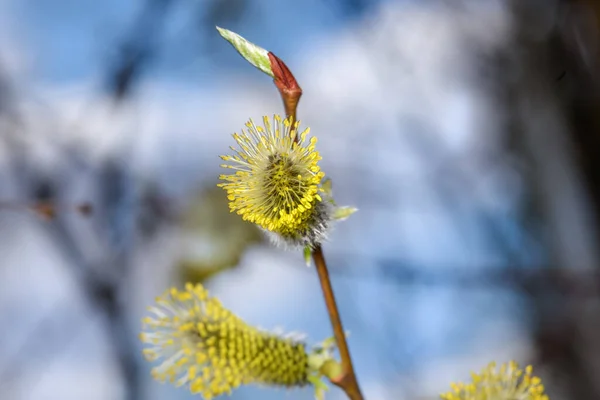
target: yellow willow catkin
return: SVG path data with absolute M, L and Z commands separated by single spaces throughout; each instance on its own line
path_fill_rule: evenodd
M 309 369 L 307 352 L 304 343 L 257 329 L 247 324 L 221 305 L 218 299 L 209 297 L 207 291 L 200 285 L 187 284 L 183 291 L 172 288 L 156 299 L 156 305 L 148 309 L 155 316 L 143 318 L 144 329 L 139 338 L 151 347 L 142 350 L 148 361 L 162 360 L 161 364 L 152 370 L 153 377 L 161 382 L 168 381 L 179 386 L 188 384 L 192 393 L 200 393 L 206 400 L 230 392 L 236 387 L 246 384 L 260 384 L 273 386 L 298 387 L 308 384 Z
M 264 126 L 256 126 L 251 119 L 246 125 L 247 130 L 233 136 L 240 149 L 231 148 L 235 154 L 220 157 L 231 164 L 223 164 L 222 167 L 236 171 L 229 175 L 221 175 L 220 179 L 226 182 L 218 185 L 226 190 L 232 211 L 238 213 L 245 220 L 255 223 L 265 230 L 274 233 L 287 244 L 293 246 L 317 246 L 325 237 L 331 217 L 331 208 L 329 202 L 323 200 L 324 193 L 320 185 L 324 175 L 317 163 L 321 158 L 315 148 L 317 139 L 313 137 L 307 142 L 308 129 L 297 135 L 299 122 L 292 125 L 289 119 L 282 120 L 279 116 L 275 115 L 272 123 L 267 117 L 263 118 Z
M 442 400 L 549 400 L 549 398 L 544 392 L 544 387 L 540 378 L 532 375 L 532 366 L 527 366 L 524 371 L 520 369 L 516 362 L 512 361 L 507 364 L 502 364 L 498 370 L 495 363 L 491 363 L 478 374 L 472 373 L 472 381 L 469 383 L 455 383 L 451 385 L 452 391 L 445 393 L 440 396 Z

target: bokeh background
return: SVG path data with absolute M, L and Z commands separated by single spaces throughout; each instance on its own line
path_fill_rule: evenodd
M 305 332 L 312 344 L 332 334 L 314 269 L 305 267 L 301 255 L 275 249 L 250 225 L 229 214 L 223 193 L 216 186 L 221 155 L 247 119 L 282 112 L 279 96 L 269 77 L 251 67 L 216 33 L 215 24 L 235 31 L 285 59 L 304 90 L 298 116 L 319 138 L 323 169 L 332 179 L 337 203 L 357 206 L 361 211 L 337 226 L 325 248 L 360 381 L 367 399 L 430 399 L 492 360 L 531 363 L 543 378 L 552 399 L 600 399 L 600 269 L 598 248 L 600 219 L 600 107 L 599 90 L 600 2 L 593 0 L 300 0 L 1 0 L 0 17 L 0 399 L 123 400 L 192 399 L 187 391 L 152 381 L 137 338 L 145 308 L 167 287 L 189 281 L 202 282 L 230 308 L 254 325 Z M 244 388 L 233 393 L 233 399 L 309 399 L 312 391 Z M 327 398 L 344 399 L 335 387 Z

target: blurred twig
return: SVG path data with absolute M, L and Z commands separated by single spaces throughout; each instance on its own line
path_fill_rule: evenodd
M 175 0 L 146 0 L 145 5 L 127 36 L 122 41 L 117 58 L 109 64 L 106 80 L 109 92 L 114 96 L 115 101 L 119 102 L 129 95 L 136 80 L 154 57 L 158 49 L 158 38 L 169 8 Z

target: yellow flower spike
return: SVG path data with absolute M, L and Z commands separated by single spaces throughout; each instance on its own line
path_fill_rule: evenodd
M 181 291 L 174 288 L 165 292 L 150 309 L 153 314 L 161 316 L 160 321 L 150 317 L 143 318 L 143 331 L 139 338 L 150 347 L 143 350 L 144 356 L 150 361 L 160 360 L 161 364 L 152 369 L 152 376 L 159 381 L 168 381 L 178 386 L 186 385 L 194 393 L 200 393 L 206 400 L 228 393 L 242 384 L 256 384 L 285 387 L 300 387 L 310 384 L 309 377 L 312 372 L 309 366 L 309 355 L 303 342 L 260 330 L 247 324 L 221 305 L 217 299 L 209 297 L 207 291 L 200 285 L 188 285 Z
M 275 115 L 271 122 L 267 116 L 263 118 L 264 127 L 256 126 L 251 119 L 246 125 L 247 130 L 233 136 L 239 148 L 234 151 L 238 156 L 220 156 L 231 164 L 222 165 L 227 169 L 235 170 L 235 173 L 219 176 L 225 182 L 219 184 L 227 193 L 231 211 L 241 215 L 244 220 L 255 223 L 291 247 L 316 246 L 324 240 L 331 221 L 332 207 L 330 201 L 323 201 L 320 196 L 315 195 L 320 189 L 321 180 L 324 176 L 317 163 L 321 158 L 315 148 L 316 138 L 312 137 L 307 144 L 308 128 L 298 135 L 299 122 L 291 124 L 289 119 L 282 120 L 280 116 Z
M 507 364 L 502 364 L 498 370 L 496 364 L 492 362 L 478 374 L 474 373 L 471 374 L 472 382 L 468 384 L 458 383 L 452 383 L 450 392 L 440 395 L 441 400 L 549 400 L 549 398 L 544 392 L 544 388 L 540 378 L 531 375 L 533 371 L 531 366 L 527 366 L 525 370 L 521 370 L 516 362 L 512 361 Z

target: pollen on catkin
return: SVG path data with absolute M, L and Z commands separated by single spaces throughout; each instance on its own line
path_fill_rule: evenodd
M 540 378 L 532 375 L 532 366 L 527 366 L 524 370 L 520 369 L 516 362 L 512 361 L 507 364 L 502 364 L 498 370 L 495 363 L 491 363 L 478 374 L 472 372 L 472 382 L 467 384 L 461 383 L 455 383 L 451 385 L 452 391 L 445 393 L 440 396 L 442 400 L 549 400 L 549 398 L 544 392 L 544 387 Z
M 252 384 L 286 387 L 300 387 L 308 384 L 309 368 L 305 344 L 296 340 L 260 330 L 249 325 L 221 305 L 219 300 L 209 296 L 207 291 L 200 285 L 193 285 L 188 283 L 183 291 L 172 288 L 156 299 L 156 304 L 148 309 L 154 316 L 142 319 L 144 327 L 139 339 L 150 346 L 142 351 L 148 361 L 162 360 L 161 364 L 152 369 L 152 376 L 162 382 L 168 381 L 178 386 L 187 385 L 193 394 L 199 394 L 208 399 L 224 394 L 241 385 Z
M 264 126 L 258 126 L 251 120 L 246 124 L 247 130 L 233 136 L 240 149 L 231 148 L 235 155 L 220 156 L 223 160 L 231 163 L 220 166 L 236 171 L 229 175 L 221 175 L 220 179 L 226 182 L 218 184 L 227 192 L 231 211 L 241 215 L 244 220 L 255 223 L 265 230 L 278 235 L 286 244 L 294 247 L 303 246 L 316 246 L 324 239 L 331 219 L 331 205 L 322 198 L 325 194 L 320 186 L 324 174 L 317 163 L 321 158 L 315 148 L 317 140 L 315 136 L 308 140 L 309 128 L 298 134 L 299 121 L 292 125 L 289 118 L 284 120 L 275 114 L 272 124 L 268 117 L 263 118 Z

